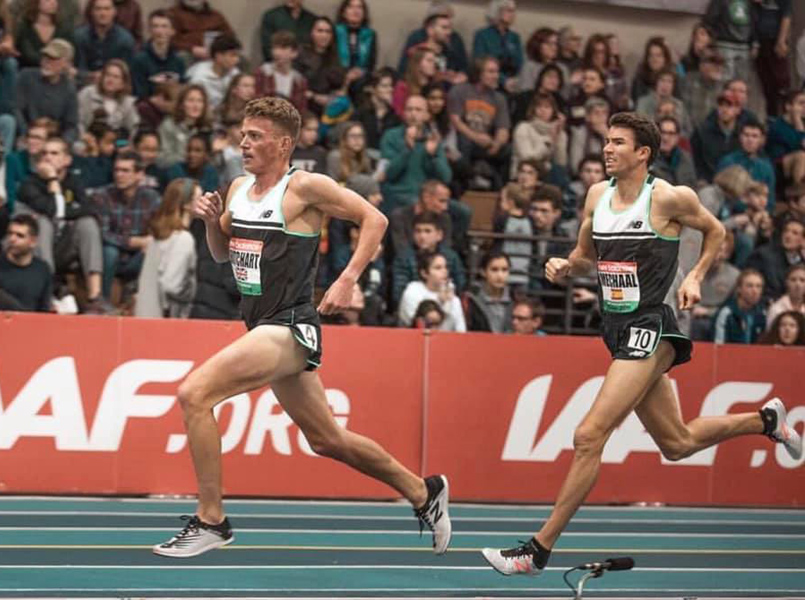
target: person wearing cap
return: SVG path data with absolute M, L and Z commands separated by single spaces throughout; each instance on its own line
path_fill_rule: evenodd
M 76 54 L 76 66 L 84 83 L 97 82 L 104 64 L 112 59 L 121 59 L 131 68 L 135 46 L 134 36 L 115 22 L 116 10 L 114 0 L 89 0 L 87 6 L 87 12 L 90 16 L 88 22 L 76 30 L 75 40 Z
M 722 91 L 718 96 L 716 109 L 712 111 L 701 125 L 697 127 L 691 140 L 695 165 L 698 179 L 711 183 L 718 163 L 721 158 L 739 147 L 738 135 L 739 131 L 737 119 L 741 109 L 739 104 L 732 93 L 727 91 Z
M 20 73 L 17 84 L 17 103 L 15 114 L 20 133 L 25 133 L 29 123 L 41 117 L 48 117 L 61 125 L 61 137 L 71 145 L 76 139 L 78 134 L 78 105 L 76 88 L 69 74 L 75 50 L 70 42 L 58 38 L 50 41 L 42 50 L 41 66 L 25 68 Z
M 446 60 L 448 70 L 456 72 L 467 72 L 469 66 L 467 54 L 464 42 L 461 36 L 453 27 L 454 10 L 449 0 L 432 0 L 427 9 L 423 22 L 423 26 L 410 33 L 405 43 L 401 56 L 397 72 L 405 73 L 407 62 L 413 48 L 428 41 L 434 34 L 428 35 L 428 27 L 439 22 L 435 17 L 447 18 L 447 25 L 450 31 L 448 41 L 441 44 L 443 56 Z
M 724 60 L 716 50 L 707 50 L 699 59 L 699 66 L 697 70 L 687 72 L 683 81 L 682 92 L 682 101 L 689 115 L 690 120 L 694 128 L 699 127 L 706 119 L 716 104 L 720 92 Z

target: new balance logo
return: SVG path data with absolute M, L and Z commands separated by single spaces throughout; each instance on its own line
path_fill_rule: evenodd
M 267 219 L 273 214 L 273 210 L 269 209 L 270 210 L 267 210 L 260 215 L 260 218 Z
M 439 522 L 443 515 L 443 513 L 438 503 L 434 505 L 431 511 L 432 519 L 433 517 L 433 523 L 435 524 Z
M 635 350 L 630 352 L 629 351 L 629 356 L 643 358 L 646 354 L 646 352 L 641 350 Z
M 637 221 L 633 221 L 629 224 L 628 229 L 639 229 L 642 227 L 643 223 L 642 221 L 638 220 Z

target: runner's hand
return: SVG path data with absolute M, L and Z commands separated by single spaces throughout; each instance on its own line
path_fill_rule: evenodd
M 218 192 L 207 192 L 200 197 L 193 205 L 193 215 L 203 220 L 206 224 L 211 226 L 218 224 L 221 215 L 223 211 L 223 202 Z
M 699 302 L 701 298 L 700 285 L 697 280 L 688 276 L 683 281 L 677 293 L 678 301 L 680 310 L 689 310 L 693 308 L 693 306 Z
M 352 302 L 355 282 L 344 278 L 338 278 L 326 292 L 318 308 L 319 312 L 324 315 L 328 315 L 346 311 L 352 306 Z
M 548 280 L 552 283 L 561 283 L 570 275 L 570 262 L 566 259 L 554 257 L 548 260 L 545 266 L 545 273 Z

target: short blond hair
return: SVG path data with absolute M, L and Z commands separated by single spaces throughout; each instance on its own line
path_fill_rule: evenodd
M 713 183 L 719 187 L 729 196 L 733 198 L 740 198 L 745 194 L 747 189 L 753 181 L 750 174 L 743 168 L 738 165 L 733 165 L 721 171 L 716 174 L 713 179 Z
M 293 104 L 282 98 L 266 96 L 249 101 L 245 108 L 245 118 L 263 118 L 269 120 L 282 129 L 292 138 L 295 144 L 298 139 L 301 126 L 301 118 L 300 114 Z

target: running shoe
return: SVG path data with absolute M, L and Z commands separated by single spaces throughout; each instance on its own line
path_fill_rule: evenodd
M 229 521 L 225 518 L 223 522 L 217 525 L 206 524 L 196 516 L 189 516 L 185 515 L 180 518 L 188 522 L 185 527 L 177 534 L 165 543 L 157 545 L 152 548 L 153 553 L 163 556 L 177 558 L 188 558 L 196 556 L 213 549 L 225 546 L 233 542 L 234 538 Z
M 448 510 L 449 496 L 449 484 L 446 476 L 442 475 L 429 476 L 425 481 L 428 491 L 428 499 L 425 505 L 418 509 L 414 509 L 415 516 L 419 519 L 420 535 L 426 525 L 431 531 L 433 536 L 433 549 L 436 554 L 445 554 L 450 543 L 452 534 L 452 528 Z
M 799 433 L 791 426 L 787 422 L 787 412 L 783 403 L 779 398 L 773 398 L 767 402 L 761 407 L 760 412 L 764 425 L 764 434 L 774 441 L 783 444 L 790 456 L 795 460 L 799 460 L 802 455 L 802 439 Z
M 520 575 L 539 576 L 545 565 L 538 566 L 537 562 L 538 550 L 532 539 L 527 542 L 521 542 L 522 545 L 514 548 L 501 550 L 500 549 L 486 548 L 482 549 L 482 553 L 487 562 L 497 571 L 504 575 Z

